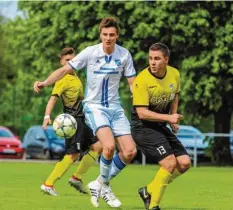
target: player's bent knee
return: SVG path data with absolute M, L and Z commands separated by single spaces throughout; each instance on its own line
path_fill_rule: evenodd
M 176 159 L 174 155 L 169 155 L 169 156 L 165 158 L 161 161 L 159 162 L 160 166 L 167 170 L 169 173 L 173 173 L 173 172 L 175 169 L 177 164 L 176 163 Z
M 180 173 L 183 173 L 187 171 L 191 166 L 191 161 L 189 157 L 187 156 L 185 156 L 179 160 Z
M 92 145 L 90 146 L 92 147 L 90 147 L 92 151 L 96 152 L 100 155 L 102 153 L 103 149 L 102 145 L 98 140 L 98 142 Z
M 136 155 L 137 154 L 137 150 L 135 146 L 133 144 L 132 146 L 128 147 L 130 146 L 124 148 L 122 151 L 122 153 L 124 157 L 125 161 L 126 159 L 128 163 L 131 162 Z
M 137 149 L 135 147 L 132 152 L 132 160 L 137 154 Z
M 115 150 L 115 146 L 113 145 L 107 145 L 103 147 L 103 153 L 106 158 L 111 158 L 113 155 Z
M 132 149 L 123 151 L 124 158 L 126 159 L 128 163 L 132 161 L 135 156 L 136 156 L 137 152 L 136 148 Z

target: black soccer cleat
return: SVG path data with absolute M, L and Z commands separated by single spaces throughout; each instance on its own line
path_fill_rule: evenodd
M 139 194 L 144 203 L 145 209 L 148 210 L 149 210 L 150 200 L 151 202 L 151 196 L 148 192 L 147 190 L 147 186 L 140 188 L 138 191 Z M 153 208 L 152 210 L 160 210 L 158 209 L 160 208 L 156 209 L 156 206 L 155 209 Z
M 160 210 L 159 206 L 156 206 L 151 209 L 149 210 Z

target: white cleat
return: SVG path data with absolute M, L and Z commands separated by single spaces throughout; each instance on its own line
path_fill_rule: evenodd
M 119 208 L 122 204 L 117 198 L 112 191 L 110 186 L 105 187 L 104 185 L 101 190 L 101 198 L 103 198 L 103 199 L 110 207 L 115 208 Z
M 89 189 L 91 197 L 91 202 L 93 206 L 97 208 L 99 205 L 99 199 L 101 191 L 102 186 L 99 182 L 95 180 L 95 181 L 90 182 L 87 186 Z
M 55 190 L 52 186 L 47 186 L 44 184 L 42 184 L 41 187 L 41 191 L 42 191 L 46 194 L 54 196 L 58 196 L 58 195 Z

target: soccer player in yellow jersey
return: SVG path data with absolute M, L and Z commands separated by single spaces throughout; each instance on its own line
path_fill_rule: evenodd
M 45 115 L 42 127 L 46 130 L 47 124 L 51 122 L 50 117 L 52 111 L 59 97 L 61 97 L 63 104 L 64 108 L 64 112 L 72 115 L 76 119 L 78 127 L 77 131 L 74 136 L 68 139 L 65 139 L 65 146 L 66 148 L 65 155 L 61 161 L 57 163 L 54 169 L 50 175 L 41 187 L 41 190 L 48 194 L 56 196 L 57 194 L 54 188 L 54 184 L 65 172 L 78 158 L 81 151 L 89 150 L 88 148 L 92 143 L 92 150 L 90 150 L 83 157 L 79 164 L 77 169 L 73 175 L 69 180 L 70 185 L 74 187 L 77 190 L 82 193 L 87 194 L 87 190 L 82 183 L 82 176 L 93 164 L 101 151 L 101 145 L 92 134 L 92 131 L 88 129 L 84 122 L 84 118 L 82 110 L 81 102 L 83 98 L 83 87 L 81 82 L 79 78 L 74 74 L 68 74 L 60 80 L 56 82 L 46 108 Z M 64 65 L 75 56 L 73 48 L 64 48 L 60 54 L 60 63 Z
M 139 194 L 143 201 L 146 209 L 153 210 L 159 210 L 159 203 L 168 184 L 175 178 L 189 169 L 190 165 L 190 159 L 184 147 L 174 134 L 179 130 L 178 122 L 184 117 L 182 115 L 177 113 L 178 107 L 178 97 L 180 90 L 180 76 L 178 70 L 168 65 L 168 62 L 170 54 L 168 47 L 162 43 L 154 43 L 149 50 L 149 67 L 140 72 L 134 81 L 133 90 L 133 108 L 131 126 L 133 137 L 138 147 L 148 158 L 152 159 L 155 163 L 159 163 L 160 168 L 156 174 L 153 181 L 146 186 L 139 189 Z M 167 122 L 172 127 L 173 134 L 167 126 Z

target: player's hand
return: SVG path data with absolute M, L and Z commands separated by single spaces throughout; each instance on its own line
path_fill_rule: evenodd
M 177 114 L 178 113 L 169 115 L 169 120 L 167 121 L 171 124 L 178 124 L 180 120 L 184 119 L 183 118 L 183 115 Z
M 44 82 L 36 81 L 35 80 L 34 84 L 33 88 L 34 86 L 34 92 L 39 93 L 42 88 L 46 86 L 45 85 Z
M 46 130 L 49 123 L 50 125 L 52 123 L 51 119 L 44 119 L 42 126 L 43 129 Z
M 172 130 L 172 132 L 176 134 L 177 133 L 179 129 L 179 125 L 177 124 L 170 124 L 170 126 Z

